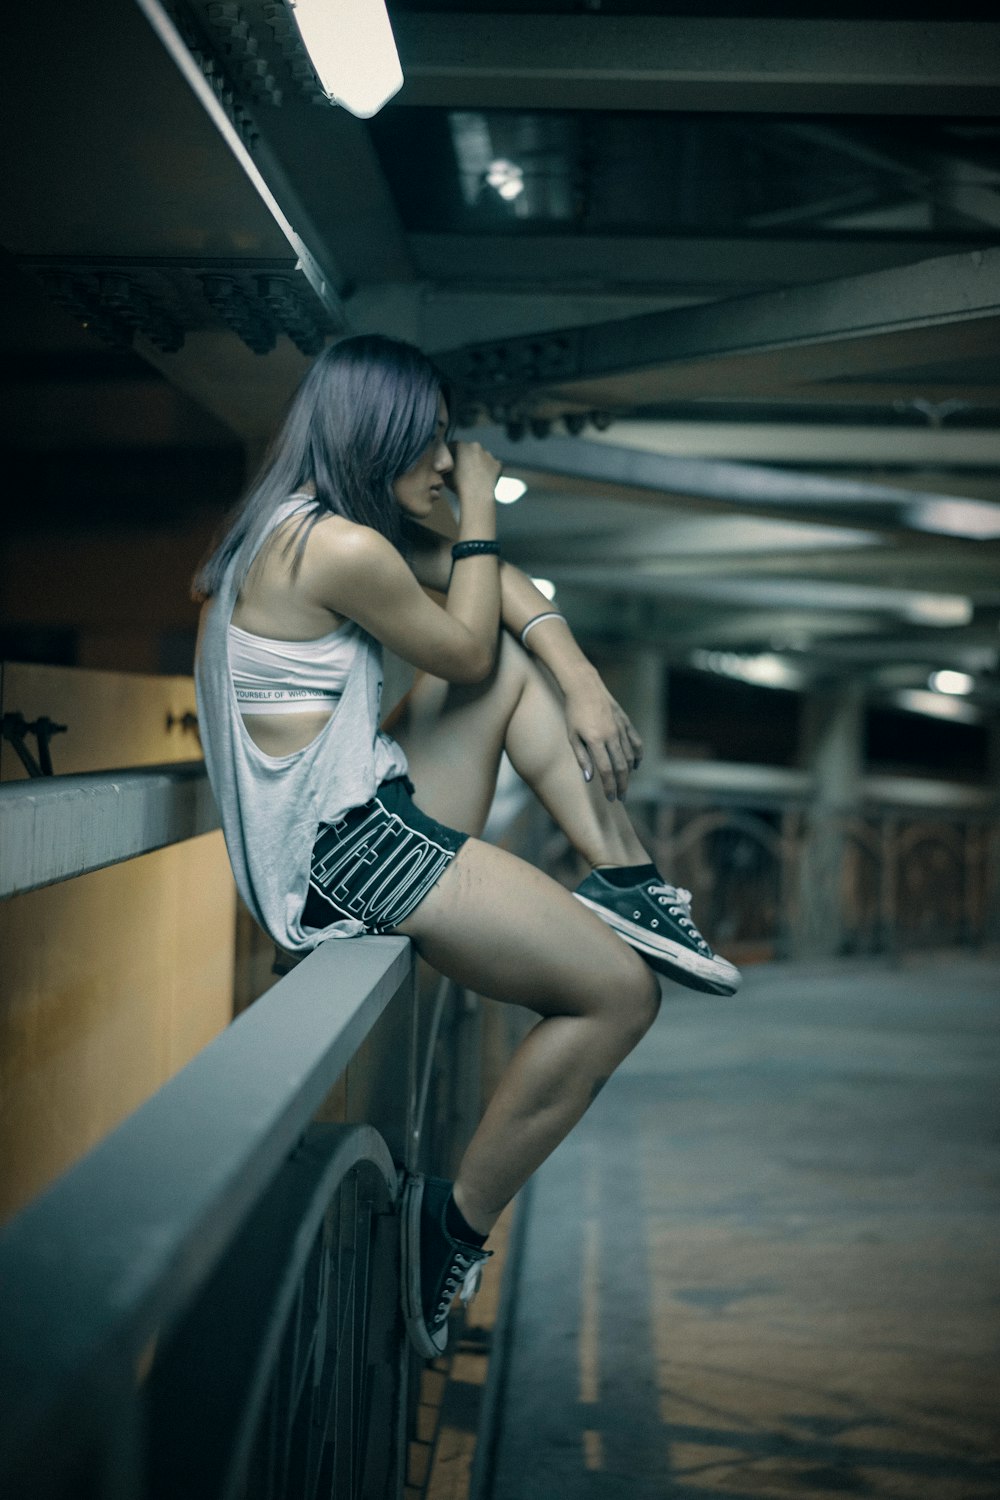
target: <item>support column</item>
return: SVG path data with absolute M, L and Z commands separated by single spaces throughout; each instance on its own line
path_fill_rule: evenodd
M 834 688 L 813 692 L 804 703 L 802 726 L 802 763 L 814 778 L 812 800 L 805 820 L 800 861 L 798 918 L 793 935 L 793 947 L 802 956 L 833 956 L 841 951 L 845 934 L 846 881 L 844 819 L 859 806 L 863 763 L 863 726 L 864 698 L 860 686 L 841 683 Z

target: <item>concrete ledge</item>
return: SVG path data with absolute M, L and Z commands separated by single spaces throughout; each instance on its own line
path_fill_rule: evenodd
M 211 831 L 219 827 L 219 819 L 202 760 L 167 765 L 18 781 L 0 785 L 0 898 L 5 898 L 100 869 Z

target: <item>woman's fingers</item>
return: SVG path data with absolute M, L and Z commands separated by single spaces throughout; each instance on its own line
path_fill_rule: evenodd
M 605 723 L 600 726 L 577 722 L 569 731 L 570 742 L 585 779 L 599 778 L 603 791 L 609 800 L 623 799 L 627 791 L 631 771 L 637 767 L 642 754 L 642 741 L 633 728 L 623 709 L 612 699 L 610 703 L 611 713 L 605 715 Z
M 590 747 L 596 771 L 606 796 L 610 800 L 614 800 L 616 793 L 616 782 L 614 768 L 605 743 L 597 743 Z
M 585 743 L 580 737 L 571 735 L 570 742 L 574 755 L 581 770 L 585 781 L 590 782 L 594 775 L 593 764 Z
M 623 798 L 627 789 L 629 773 L 629 760 L 622 752 L 620 744 L 616 741 L 594 741 L 588 747 L 594 766 L 608 800 Z
M 637 768 L 638 762 L 628 736 L 623 732 L 620 738 L 620 751 L 629 774 Z
M 615 716 L 616 724 L 616 736 L 612 742 L 616 753 L 612 756 L 617 766 L 619 757 L 629 772 L 637 768 L 641 757 L 641 742 L 635 734 L 630 735 L 631 726 L 624 712 L 618 711 Z M 639 747 L 637 752 L 633 743 L 633 736 Z
M 453 479 L 456 486 L 468 482 L 474 484 L 478 481 L 485 483 L 494 488 L 502 470 L 502 463 L 479 443 L 463 441 L 454 443 L 451 448 L 454 459 Z
M 615 781 L 615 790 L 618 798 L 623 799 L 627 791 L 632 758 L 624 751 L 619 740 L 608 747 L 614 769 Z
M 643 741 L 636 731 L 625 711 L 616 705 L 618 726 L 624 751 L 634 769 L 638 767 L 644 752 Z

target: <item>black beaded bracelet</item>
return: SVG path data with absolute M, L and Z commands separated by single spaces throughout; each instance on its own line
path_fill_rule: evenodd
M 497 541 L 489 540 L 470 540 L 459 542 L 453 545 L 451 551 L 452 559 L 456 561 L 467 557 L 481 555 L 500 555 L 500 546 Z

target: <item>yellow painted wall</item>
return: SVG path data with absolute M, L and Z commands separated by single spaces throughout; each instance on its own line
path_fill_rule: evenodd
M 0 903 L 0 1217 L 7 1217 L 100 1139 L 223 1029 L 232 1016 L 235 894 L 221 832 Z M 69 728 L 52 742 L 56 774 L 199 758 L 197 739 L 174 722 L 194 708 L 193 684 L 188 679 L 4 663 L 0 683 L 0 708 L 32 720 L 44 713 Z M 9 744 L 0 749 L 0 780 L 21 779 L 26 774 Z

